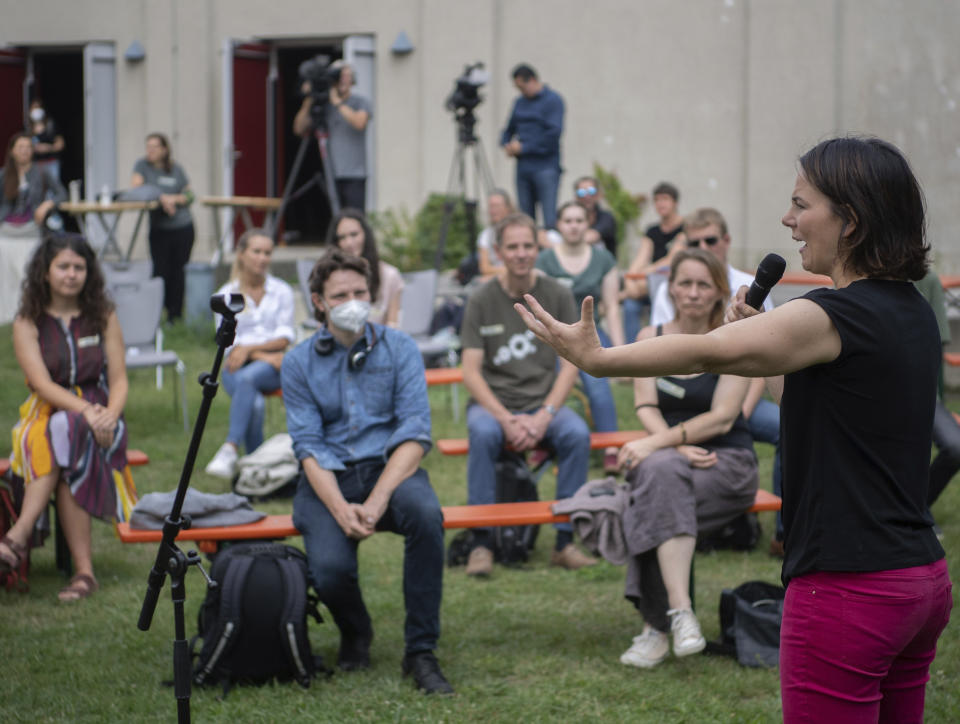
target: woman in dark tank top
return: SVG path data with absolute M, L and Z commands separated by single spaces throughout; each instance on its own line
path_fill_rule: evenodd
M 624 531 L 631 556 L 628 565 L 626 594 L 644 617 L 644 629 L 621 658 L 622 663 L 649 669 L 667 658 L 671 633 L 676 657 L 699 653 L 706 645 L 690 601 L 689 576 L 697 535 L 716 531 L 744 512 L 753 501 L 757 487 L 757 463 L 750 434 L 740 411 L 750 383 L 747 378 L 707 373 L 641 378 L 635 380 L 636 415 L 650 436 L 625 444 L 619 456 L 631 489 L 629 506 L 624 516 Z M 673 334 L 704 335 L 720 325 L 729 293 L 726 270 L 715 256 L 698 248 L 677 253 L 671 265 L 668 290 L 677 312 L 673 322 L 640 330 L 639 340 Z

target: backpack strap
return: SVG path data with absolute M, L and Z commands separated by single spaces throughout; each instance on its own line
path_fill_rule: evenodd
M 280 635 L 291 669 L 301 686 L 308 687 L 312 673 L 308 667 L 312 664 L 308 645 L 301 647 L 301 642 L 307 642 L 306 621 L 307 594 L 304 569 L 296 561 L 285 558 L 277 558 L 276 562 L 280 570 L 283 583 L 283 609 L 280 621 Z
M 242 596 L 248 575 L 254 559 L 246 554 L 230 558 L 221 583 L 220 600 L 220 608 L 217 629 L 208 633 L 217 640 L 208 661 L 201 663 L 194 676 L 194 682 L 199 686 L 214 673 L 218 663 L 232 648 L 238 637 L 242 611 Z M 230 671 L 222 668 L 221 672 L 228 681 Z

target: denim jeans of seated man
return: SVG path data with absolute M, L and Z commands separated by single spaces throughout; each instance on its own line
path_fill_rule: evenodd
M 542 217 L 542 224 L 544 228 L 555 228 L 556 223 L 557 194 L 559 189 L 560 173 L 555 167 L 529 170 L 521 169 L 519 162 L 516 173 L 517 200 L 518 208 L 535 220 L 536 216 L 536 205 L 539 204 Z
M 775 446 L 773 465 L 772 483 L 773 493 L 782 497 L 782 479 L 780 441 L 780 409 L 778 405 L 768 399 L 760 399 L 754 409 L 753 413 L 747 421 L 749 430 L 754 440 L 771 444 Z M 781 512 L 777 511 L 776 516 L 776 534 L 778 539 L 783 540 L 783 525 Z
M 627 297 L 623 300 L 621 313 L 622 313 L 624 332 L 624 338 L 625 344 L 630 344 L 636 341 L 636 336 L 643 327 L 643 318 L 644 310 L 650 306 L 650 301 L 648 297 L 640 298 Z
M 227 441 L 238 446 L 243 445 L 247 454 L 251 453 L 262 444 L 265 412 L 265 402 L 262 394 L 281 388 L 280 372 L 270 364 L 260 359 L 245 365 L 234 373 L 222 368 L 222 376 L 224 388 L 231 397 L 228 434 Z
M 504 437 L 502 428 L 495 418 L 481 405 L 474 403 L 467 409 L 467 421 L 469 444 L 467 470 L 468 504 L 491 504 L 495 502 L 495 465 L 504 445 Z M 589 429 L 581 417 L 567 407 L 561 407 L 548 426 L 543 442 L 556 452 L 558 469 L 556 495 L 558 499 L 571 497 L 586 481 L 590 449 Z M 554 526 L 559 530 L 572 531 L 571 523 L 559 523 Z
M 377 526 L 377 531 L 389 531 L 404 536 L 403 592 L 406 611 L 405 630 L 406 654 L 436 649 L 440 626 L 439 620 L 444 559 L 442 511 L 426 472 L 420 468 L 394 490 L 387 509 Z M 328 509 L 316 495 L 305 476 L 301 475 L 294 501 L 293 523 L 303 536 L 311 580 L 322 602 L 329 610 L 340 631 L 347 636 L 363 635 L 372 631 L 372 624 L 359 587 L 357 551 L 359 541 L 347 537 Z M 382 460 L 373 460 L 358 463 L 335 473 L 343 497 L 350 503 L 364 503 L 385 467 Z

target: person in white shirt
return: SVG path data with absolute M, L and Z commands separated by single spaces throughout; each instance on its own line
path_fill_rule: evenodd
M 268 273 L 273 247 L 273 240 L 263 229 L 250 229 L 240 237 L 230 280 L 217 293 L 242 293 L 245 300 L 244 310 L 238 315 L 235 342 L 226 352 L 222 370 L 223 385 L 231 399 L 229 432 L 226 440 L 206 468 L 208 474 L 230 479 L 235 475 L 241 444 L 249 454 L 263 443 L 264 394 L 280 388 L 280 369 L 285 349 L 295 340 L 294 311 L 294 294 L 290 285 Z M 220 323 L 219 314 L 215 323 Z
M 727 261 L 731 240 L 725 218 L 714 208 L 700 208 L 685 218 L 683 230 L 688 247 L 700 247 L 715 255 L 727 268 L 729 287 L 733 301 L 739 288 L 753 283 L 753 275 L 734 268 Z M 778 405 L 763 397 L 764 379 L 753 379 L 741 410 L 754 440 L 769 443 L 775 446 L 772 486 L 774 494 L 781 495 L 780 415 Z M 654 327 L 673 321 L 675 310 L 669 296 L 666 284 L 661 284 L 654 296 L 651 314 L 650 325 Z M 763 310 L 770 311 L 774 305 L 768 296 L 763 305 Z M 776 540 L 782 540 L 782 524 L 778 518 Z M 782 548 L 772 544 L 770 553 L 780 555 Z

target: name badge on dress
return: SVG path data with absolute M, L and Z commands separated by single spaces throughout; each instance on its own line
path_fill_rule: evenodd
M 686 389 L 672 382 L 665 378 L 659 377 L 656 380 L 656 386 L 658 390 L 678 399 L 682 399 L 685 397 Z
M 100 334 L 93 335 L 79 338 L 77 341 L 77 347 L 80 349 L 96 346 L 100 344 Z

